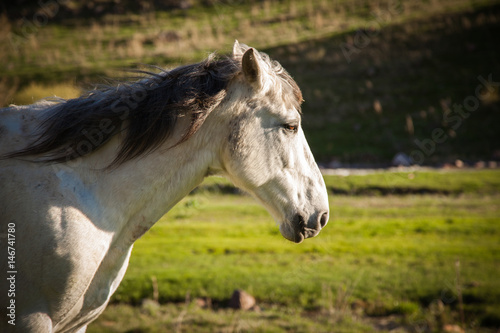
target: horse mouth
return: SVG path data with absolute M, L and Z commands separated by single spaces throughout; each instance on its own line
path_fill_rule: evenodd
M 289 241 L 293 242 L 297 244 L 298 244 L 302 243 L 304 239 L 305 239 L 303 235 L 299 233 L 292 236 L 286 235 L 282 233 L 282 236 Z
M 301 243 L 307 238 L 313 237 L 317 235 L 318 231 L 307 228 L 301 229 L 303 230 L 298 230 L 294 228 L 288 224 L 283 224 L 281 225 L 280 226 L 280 231 L 283 237 L 288 240 L 298 244 Z
M 306 238 L 303 233 L 299 232 L 295 232 L 292 237 L 288 237 L 282 234 L 284 238 L 297 244 L 302 243 L 305 239 Z

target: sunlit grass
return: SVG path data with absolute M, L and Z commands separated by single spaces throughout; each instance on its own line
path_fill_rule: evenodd
M 279 235 L 277 227 L 264 210 L 249 198 L 244 209 L 228 208 L 231 196 L 215 196 L 199 208 L 193 208 L 189 214 L 183 213 L 181 217 L 169 219 L 169 214 L 136 244 L 128 274 L 121 288 L 131 291 L 138 296 L 130 298 L 130 292 L 118 293 L 117 298 L 128 301 L 137 301 L 146 296 L 151 275 L 157 275 L 160 282 L 160 295 L 166 300 L 183 300 L 188 289 L 194 295 L 211 297 L 221 299 L 229 296 L 232 290 L 240 287 L 252 289 L 263 300 L 268 302 L 291 303 L 297 295 L 293 288 L 288 289 L 278 285 L 284 275 L 295 274 L 288 283 L 302 285 L 302 278 L 316 280 L 307 284 L 317 292 L 322 283 L 333 283 L 332 277 L 348 279 L 345 270 L 359 265 L 354 258 L 364 258 L 369 261 L 363 268 L 371 273 L 382 270 L 380 264 L 387 264 L 386 255 L 401 263 L 402 274 L 409 274 L 411 263 L 420 258 L 428 258 L 435 264 L 446 265 L 438 268 L 435 274 L 440 275 L 440 270 L 450 270 L 452 279 L 455 257 L 467 261 L 492 263 L 499 254 L 495 248 L 497 241 L 497 220 L 498 208 L 491 210 L 489 206 L 497 201 L 498 197 L 476 200 L 468 196 L 452 199 L 444 197 L 410 197 L 357 198 L 331 197 L 332 215 L 330 224 L 317 238 L 298 245 L 287 242 Z M 414 277 L 420 281 L 426 277 L 423 271 L 415 271 Z M 186 201 L 171 212 L 174 217 L 179 210 L 186 210 Z M 472 212 L 468 209 L 472 204 L 484 208 Z M 394 297 L 402 297 L 401 290 L 393 289 Z M 262 284 L 255 283 L 255 274 L 259 274 Z M 316 274 L 324 274 L 322 278 L 313 279 Z M 312 267 L 307 263 L 311 260 L 316 261 Z M 136 277 L 144 281 L 137 285 Z M 441 211 L 438 206 L 449 206 Z M 432 287 L 422 285 L 414 287 L 425 288 Z M 195 196 L 189 200 L 200 200 Z M 344 208 L 352 205 L 357 208 Z
M 157 281 L 160 302 L 182 302 L 199 297 L 207 298 L 222 305 L 235 289 L 245 289 L 256 297 L 259 304 L 267 304 L 326 315 L 310 331 L 338 326 L 327 314 L 358 303 L 364 316 L 398 315 L 402 323 L 426 320 L 432 327 L 440 328 L 432 308 L 439 299 L 450 314 L 447 322 L 458 323 L 458 292 L 463 296 L 468 326 L 500 319 L 493 313 L 500 308 L 500 286 L 498 282 L 500 251 L 498 244 L 500 201 L 498 184 L 491 187 L 490 181 L 497 182 L 499 171 L 470 172 L 421 175 L 420 184 L 442 190 L 469 189 L 464 194 L 438 195 L 330 196 L 331 220 L 320 235 L 299 245 L 284 240 L 267 212 L 249 196 L 209 192 L 218 182 L 227 187 L 227 182 L 217 178 L 209 178 L 204 188 L 184 199 L 136 243 L 127 274 L 114 297 L 114 301 L 138 304 L 145 298 L 153 298 L 153 278 Z M 367 175 L 362 180 L 346 176 L 345 181 L 355 187 L 387 181 L 380 175 Z M 191 315 L 195 317 L 210 315 L 191 305 Z M 228 320 L 229 313 L 212 314 L 220 320 Z M 298 326 L 312 324 L 306 316 L 297 322 Z M 357 321 L 358 317 L 349 310 L 347 319 Z M 329 176 L 326 183 L 331 184 L 338 180 Z M 205 318 L 207 325 L 215 325 L 214 320 Z M 269 320 L 269 328 L 277 322 Z M 400 172 L 396 177 L 409 176 Z M 477 185 L 469 187 L 471 181 Z
M 397 172 L 382 172 L 366 175 L 335 176 L 331 175 L 325 176 L 325 181 L 328 188 L 332 191 L 348 194 L 368 194 L 377 195 L 388 194 L 415 193 L 426 194 L 424 193 L 447 194 L 476 193 L 488 194 L 486 193 L 498 193 L 500 190 L 500 179 L 498 171 L 494 169 L 490 170 L 485 170 L 475 171 L 465 170 L 445 171 L 447 170 L 433 171 Z
M 23 85 L 31 80 L 44 81 L 60 80 L 61 76 L 71 79 L 75 76 L 92 76 L 104 74 L 111 68 L 125 67 L 139 63 L 169 65 L 181 62 L 185 63 L 206 57 L 209 51 L 229 52 L 232 42 L 236 39 L 261 49 L 278 46 L 355 30 L 371 22 L 375 13 L 382 13 L 386 16 L 393 11 L 387 24 L 425 16 L 430 12 L 438 13 L 462 10 L 484 5 L 488 1 L 450 0 L 428 3 L 416 3 L 404 0 L 399 8 L 391 1 L 361 1 L 355 4 L 348 1 L 335 1 L 318 0 L 304 1 L 289 0 L 285 1 L 240 2 L 236 3 L 214 1 L 211 6 L 194 6 L 188 10 L 119 15 L 107 15 L 99 20 L 85 19 L 69 21 L 67 25 L 50 22 L 26 35 L 23 29 L 14 24 L 3 24 L 1 28 L 4 35 L 12 37 L 3 40 L 4 47 L 0 56 L 8 65 L 0 70 L 0 74 L 9 78 L 20 77 Z M 166 39 L 161 36 L 169 32 L 174 32 L 176 39 Z
M 35 83 L 31 83 L 30 85 L 22 89 L 15 94 L 11 103 L 18 105 L 24 105 L 31 104 L 39 100 L 44 98 L 57 97 L 66 99 L 75 98 L 81 95 L 81 91 L 79 88 L 70 83 L 42 84 Z

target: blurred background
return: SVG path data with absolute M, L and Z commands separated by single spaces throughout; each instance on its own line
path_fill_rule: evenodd
M 286 68 L 304 92 L 303 127 L 312 151 L 324 172 L 332 208 L 332 220 L 319 237 L 298 246 L 286 243 L 266 212 L 223 180 L 210 179 L 183 201 L 136 244 L 128 274 L 105 314 L 88 332 L 241 331 L 331 332 L 386 331 L 431 332 L 496 331 L 500 328 L 499 241 L 500 174 L 496 168 L 500 155 L 500 1 L 486 0 L 141 0 L 13 0 L 0 4 L 0 106 L 31 103 L 46 96 L 74 97 L 108 79 L 128 75 L 124 69 L 156 65 L 169 68 L 202 60 L 210 53 L 229 54 L 235 39 L 267 53 Z M 231 311 L 231 296 L 234 289 L 245 289 L 257 303 L 250 311 Z M 365 170 L 392 166 L 405 167 L 390 171 Z M 439 169 L 414 168 L 415 164 Z
M 498 1 L 443 0 L 425 1 L 368 0 L 350 1 L 316 0 L 181 0 L 105 1 L 20 0 L 3 3 L 0 61 L 0 105 L 26 104 L 47 96 L 73 97 L 106 78 L 124 75 L 123 69 L 150 64 L 169 68 L 203 59 L 212 51 L 228 55 L 235 39 L 266 52 L 283 64 L 296 80 L 304 92 L 304 127 L 317 160 L 326 166 L 334 167 L 343 166 L 390 165 L 399 152 L 398 162 L 435 165 L 460 161 L 472 164 L 500 159 L 500 116 L 499 109 L 500 56 L 499 30 L 500 8 Z M 467 96 L 475 97 L 477 86 L 484 81 L 494 81 L 485 91 L 485 98 L 466 101 L 476 110 L 467 118 L 456 113 L 454 105 L 463 105 Z M 430 142 L 435 128 L 443 132 L 434 148 Z

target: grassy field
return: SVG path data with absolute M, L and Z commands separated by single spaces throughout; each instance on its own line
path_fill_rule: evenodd
M 317 237 L 297 246 L 283 239 L 267 212 L 224 180 L 212 177 L 166 215 L 135 246 L 129 269 L 105 314 L 89 327 L 88 332 L 365 332 L 380 331 L 421 332 L 460 331 L 460 325 L 469 332 L 496 332 L 500 327 L 500 172 L 496 170 L 441 172 L 386 172 L 360 176 L 326 176 L 332 214 L 329 226 Z M 0 14 L 0 106 L 31 103 L 46 96 L 75 97 L 94 83 L 106 82 L 106 78 L 128 76 L 122 69 L 156 65 L 168 68 L 201 60 L 211 52 L 229 54 L 234 38 L 266 52 L 283 64 L 304 91 L 303 127 L 316 159 L 324 165 L 388 165 L 395 153 L 423 153 L 422 164 L 436 165 L 460 159 L 471 165 L 477 161 L 500 160 L 500 42 L 500 0 L 376 0 L 192 0 L 193 7 L 166 11 L 148 11 L 80 17 L 64 14 L 63 8 L 44 22 L 36 22 L 32 13 L 23 20 L 13 21 Z M 245 312 L 229 310 L 226 304 L 234 289 L 244 289 L 256 297 L 259 309 Z M 416 142 L 432 142 L 436 129 L 446 137 L 425 151 Z M 468 106 L 476 100 L 472 113 L 462 116 L 456 109 Z M 74 11 L 80 2 L 67 1 Z M 485 80 L 492 84 L 476 90 Z
M 367 332 L 378 331 L 423 332 L 458 331 L 461 325 L 468 332 L 497 332 L 500 327 L 500 172 L 496 170 L 441 172 L 386 172 L 360 176 L 326 176 L 332 215 L 328 227 L 317 237 L 297 246 L 283 239 L 267 212 L 224 180 L 212 177 L 166 215 L 150 232 L 137 242 L 127 274 L 104 315 L 89 327 L 88 332 Z M 460 159 L 472 165 L 476 161 L 500 160 L 500 0 L 354 0 L 193 0 L 190 9 L 65 17 L 63 9 L 40 24 L 32 15 L 16 22 L 0 14 L 0 107 L 10 103 L 28 104 L 46 96 L 75 97 L 94 83 L 106 82 L 106 77 L 122 77 L 128 75 L 123 69 L 157 65 L 168 68 L 201 60 L 211 52 L 229 54 L 234 38 L 266 52 L 283 64 L 304 91 L 303 127 L 316 159 L 324 165 L 388 165 L 395 153 L 423 152 L 423 164 L 435 165 Z M 244 312 L 227 309 L 227 302 L 234 289 L 244 289 L 256 297 L 260 309 Z M 446 137 L 426 152 L 416 143 L 431 140 L 436 129 Z M 478 106 L 466 116 L 459 115 L 456 110 L 475 98 Z M 477 99 L 477 86 L 488 79 L 487 94 Z M 65 1 L 70 6 L 79 6 L 78 1 Z
M 135 246 L 128 271 L 110 306 L 99 320 L 90 326 L 88 332 L 193 332 L 369 332 L 376 331 L 427 332 L 454 329 L 462 325 L 470 332 L 493 332 L 500 327 L 500 244 L 500 171 L 484 171 L 380 173 L 363 176 L 325 176 L 330 193 L 346 193 L 330 195 L 331 220 L 318 237 L 297 245 L 284 240 L 267 212 L 246 195 L 235 194 L 226 181 L 211 177 L 196 191 L 187 197 L 153 227 Z M 234 289 L 243 289 L 255 296 L 260 309 L 244 312 L 227 309 L 227 302 Z M 391 188 L 408 189 L 405 195 L 393 195 Z M 143 301 L 156 298 L 160 304 Z
M 38 28 L 30 28 L 30 16 L 27 22 L 11 22 L 0 16 L 0 105 L 30 103 L 45 96 L 56 95 L 70 97 L 78 95 L 80 88 L 89 88 L 91 83 L 102 82 L 104 77 L 124 76 L 121 69 L 151 64 L 169 67 L 201 60 L 210 52 L 229 53 L 234 38 L 265 51 L 283 64 L 301 86 L 306 101 L 303 106 L 305 131 L 316 159 L 325 164 L 335 161 L 344 165 L 363 164 L 387 165 L 399 151 L 408 154 L 421 150 L 414 140 L 431 140 L 434 129 L 441 129 L 446 138 L 417 161 L 432 165 L 461 159 L 472 163 L 478 160 L 498 160 L 500 156 L 500 95 L 497 83 L 500 77 L 500 44 L 497 40 L 500 30 L 500 2 L 496 0 L 451 0 L 429 1 L 358 0 L 354 1 L 303 0 L 261 1 L 205 1 L 206 7 L 196 0 L 190 9 L 78 18 L 57 15 Z M 493 82 L 487 98 L 481 99 L 472 115 L 457 118 L 455 105 L 463 106 L 468 97 L 474 97 L 481 78 L 488 80 L 489 76 Z

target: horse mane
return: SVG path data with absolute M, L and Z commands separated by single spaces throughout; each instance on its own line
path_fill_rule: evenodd
M 75 99 L 63 100 L 50 107 L 39 128 L 38 138 L 30 146 L 6 155 L 7 158 L 35 155 L 44 155 L 40 162 L 53 162 L 58 163 L 70 161 L 93 152 L 102 146 L 121 131 L 127 131 L 119 151 L 110 166 L 116 166 L 141 155 L 156 150 L 171 133 L 178 117 L 187 116 L 191 118 L 190 126 L 176 145 L 188 140 L 200 127 L 208 115 L 225 97 L 227 84 L 241 68 L 237 61 L 231 58 L 217 59 L 213 54 L 202 62 L 179 67 L 170 71 L 163 70 L 159 73 L 137 71 L 147 76 L 138 81 L 129 83 L 122 83 L 117 86 L 103 85 Z
M 135 82 L 121 83 L 117 85 L 102 85 L 74 99 L 60 99 L 58 103 L 50 106 L 39 127 L 36 140 L 26 148 L 9 153 L 0 158 L 11 158 L 38 155 L 36 162 L 59 163 L 67 162 L 92 153 L 101 147 L 117 134 L 124 131 L 124 139 L 115 158 L 108 167 L 114 167 L 142 155 L 154 151 L 169 137 L 179 117 L 191 117 L 190 126 L 175 146 L 187 140 L 198 131 L 211 111 L 219 105 L 226 95 L 228 82 L 241 71 L 241 59 L 226 57 L 219 59 L 213 54 L 202 62 L 179 67 L 169 71 L 161 69 L 160 74 L 146 71 L 135 71 L 147 75 Z M 278 62 L 270 60 L 266 54 L 260 53 L 275 75 L 282 83 L 282 94 L 293 96 L 294 104 L 301 105 L 302 96 L 296 83 L 281 66 Z

